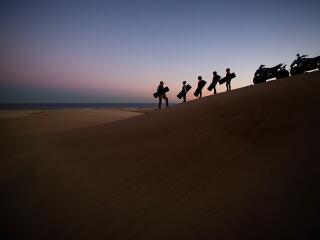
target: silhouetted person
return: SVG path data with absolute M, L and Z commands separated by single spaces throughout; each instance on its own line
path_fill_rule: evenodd
M 302 58 L 303 57 L 299 55 L 301 54 L 297 54 L 297 66 L 300 66 Z
M 213 80 L 212 78 L 213 86 L 214 94 L 218 93 L 217 92 L 216 90 L 216 86 L 217 84 L 219 79 L 217 78 L 218 76 L 216 71 L 214 71 L 213 74 Z
M 226 83 L 227 91 L 231 91 L 231 81 L 230 74 L 231 76 L 230 70 L 228 67 L 226 70 L 226 77 L 227 79 Z
M 298 67 L 301 65 L 302 56 L 300 56 L 300 54 L 295 55 L 297 56 L 296 63 Z
M 187 92 L 186 85 L 186 81 L 183 81 L 182 91 L 183 93 L 182 98 L 183 96 L 183 102 L 186 102 L 186 96 Z
M 300 67 L 302 63 L 302 59 L 306 57 L 308 55 L 302 55 L 302 57 L 299 53 L 295 56 L 297 56 L 297 59 L 294 61 L 293 62 L 290 66 L 292 68 L 296 63 L 297 67 Z
M 202 80 L 203 82 L 202 77 L 202 76 L 198 76 L 198 89 L 201 85 Z M 199 94 L 199 98 L 203 97 L 202 96 L 202 89 L 201 89 Z
M 158 108 L 161 109 L 162 101 L 162 99 L 165 99 L 166 103 L 166 107 L 170 106 L 169 105 L 168 102 L 168 98 L 167 98 L 165 93 L 162 93 L 159 97 L 159 103 Z M 164 81 L 161 81 L 157 89 L 158 91 L 158 92 L 163 90 L 164 89 L 163 82 Z

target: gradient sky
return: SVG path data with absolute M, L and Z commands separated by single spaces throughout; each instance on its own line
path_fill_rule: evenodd
M 152 95 L 161 80 L 170 87 L 169 100 L 177 101 L 176 95 L 181 89 L 181 83 L 185 80 L 195 88 L 198 75 L 202 75 L 205 80 L 211 82 L 212 71 L 216 70 L 220 75 L 224 75 L 227 66 L 239 76 L 232 83 L 234 89 L 252 84 L 252 75 L 260 64 L 272 66 L 282 62 L 289 64 L 294 60 L 296 53 L 307 54 L 314 56 L 320 55 L 320 1 L 297 0 L 239 1 L 233 0 L 215 1 L 152 1 L 109 1 L 105 0 L 69 1 L 26 1 L 4 0 L 0 4 L 0 102 L 154 102 Z M 218 92 L 225 91 L 225 85 L 218 86 Z M 205 90 L 204 95 L 211 94 Z

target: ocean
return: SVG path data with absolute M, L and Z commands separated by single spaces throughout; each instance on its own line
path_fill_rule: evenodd
M 68 109 L 93 108 L 99 109 L 104 108 L 155 108 L 157 107 L 157 103 L 0 103 L 0 110 L 20 110 L 41 109 Z

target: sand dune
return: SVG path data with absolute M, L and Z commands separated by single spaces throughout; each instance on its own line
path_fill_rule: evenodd
M 1 141 L 5 155 L 1 162 L 1 202 L 0 206 L 2 233 L 10 239 L 319 239 L 319 230 L 320 170 L 319 156 L 320 116 L 319 110 L 320 98 L 320 71 L 299 76 L 274 81 L 208 97 L 120 121 L 43 135 L 42 141 L 18 154 L 5 141 Z M 20 144 L 28 144 L 29 139 L 21 137 Z
M 143 112 L 149 109 L 136 110 L 134 109 L 55 109 L 49 110 L 0 110 L 0 118 L 1 130 L 6 132 L 6 133 L 19 135 L 24 134 L 42 134 L 52 132 L 68 130 L 91 126 L 120 120 L 139 115 Z

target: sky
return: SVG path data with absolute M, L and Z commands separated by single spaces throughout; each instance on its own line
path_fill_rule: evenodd
M 175 97 L 181 89 L 183 80 L 194 87 L 189 94 L 191 99 L 197 83 L 197 76 L 201 75 L 205 81 L 212 82 L 212 71 L 217 71 L 219 75 L 223 76 L 227 67 L 238 76 L 232 82 L 232 88 L 238 88 L 251 85 L 253 74 L 261 63 L 270 67 L 280 63 L 291 64 L 297 53 L 307 54 L 311 57 L 320 55 L 320 9 L 320 1 L 311 0 L 299 1 L 294 0 L 244 1 L 239 0 L 209 1 L 198 0 L 194 1 L 183 0 L 159 1 L 147 0 L 115 1 L 101 0 L 29 1 L 2 0 L 0 4 L 0 103 L 17 102 L 67 102 L 71 103 L 98 102 L 156 102 L 152 95 L 161 80 L 170 88 L 169 101 L 174 102 L 179 100 Z M 217 92 L 225 91 L 225 85 L 220 85 Z M 205 89 L 203 96 L 212 94 Z

